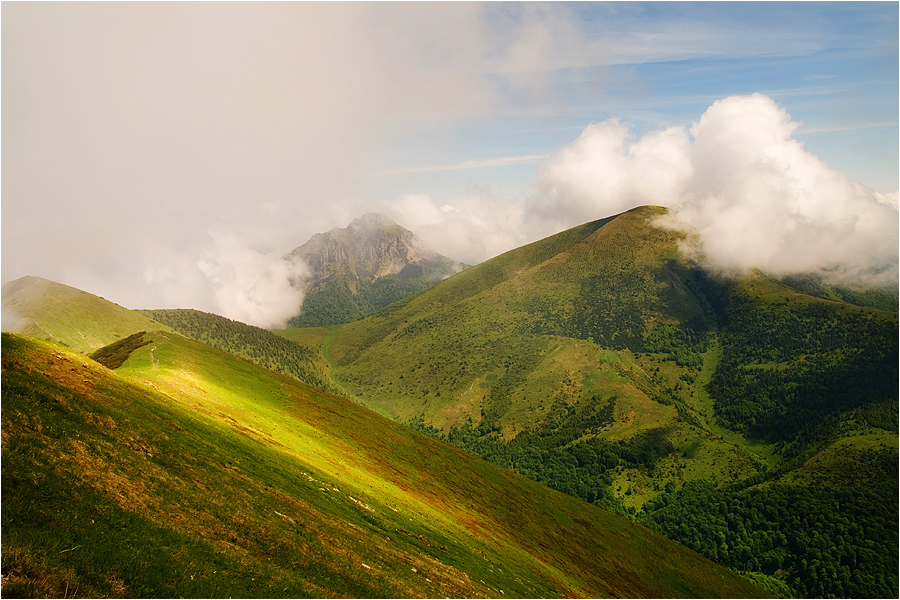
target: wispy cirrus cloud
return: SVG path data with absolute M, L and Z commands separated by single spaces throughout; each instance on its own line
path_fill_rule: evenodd
M 535 155 L 529 155 L 493 158 L 480 160 L 473 160 L 450 164 L 394 168 L 379 171 L 373 174 L 385 176 L 446 171 L 480 169 L 541 162 L 547 156 L 542 154 Z
M 798 130 L 798 133 L 806 134 L 829 133 L 866 130 L 871 129 L 878 129 L 891 127 L 896 128 L 898 125 L 898 121 L 888 122 L 860 123 L 852 123 L 841 125 L 831 126 L 805 127 L 801 126 Z

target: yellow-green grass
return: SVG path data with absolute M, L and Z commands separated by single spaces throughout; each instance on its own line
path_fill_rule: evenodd
M 507 472 L 383 418 L 372 411 L 171 333 L 156 333 L 116 373 L 58 346 L 17 336 L 3 336 L 3 569 L 16 594 L 144 596 L 361 596 L 367 597 L 590 596 L 758 596 L 763 592 L 715 564 L 628 521 Z
M 3 300 L 4 316 L 8 312 L 20 318 L 14 332 L 61 343 L 79 352 L 88 353 L 140 331 L 155 330 L 172 331 L 168 327 L 104 299 L 74 288 L 37 277 L 27 276 L 3 285 Z

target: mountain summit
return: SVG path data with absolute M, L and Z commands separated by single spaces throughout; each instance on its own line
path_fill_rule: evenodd
M 411 232 L 380 213 L 368 213 L 356 219 L 345 228 L 338 228 L 312 236 L 309 241 L 289 253 L 288 258 L 303 260 L 311 269 L 311 276 L 306 282 L 307 290 L 301 314 L 290 322 L 293 327 L 323 326 L 347 322 L 361 318 L 387 305 L 416 293 L 462 270 L 465 266 L 430 249 Z

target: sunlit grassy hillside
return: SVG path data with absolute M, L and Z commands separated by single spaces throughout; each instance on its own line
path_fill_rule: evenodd
M 155 332 L 115 371 L 55 344 L 7 334 L 3 336 L 3 505 L 3 596 L 284 597 L 350 597 L 757 596 L 761 591 L 730 572 L 636 524 L 549 489 L 389 421 L 367 409 L 173 333 Z
M 91 352 L 140 331 L 153 330 L 170 330 L 167 326 L 156 323 L 142 315 L 84 291 L 38 277 L 26 276 L 3 285 L 2 294 L 4 330 L 60 343 L 80 352 Z

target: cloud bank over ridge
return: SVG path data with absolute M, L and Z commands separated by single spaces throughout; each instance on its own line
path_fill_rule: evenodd
M 289 284 L 297 270 L 280 259 L 315 233 L 346 225 L 364 212 L 384 211 L 445 255 L 473 264 L 563 229 L 640 204 L 664 204 L 694 232 L 692 252 L 724 272 L 757 267 L 779 272 L 805 268 L 846 277 L 865 271 L 872 282 L 896 272 L 896 194 L 876 195 L 814 158 L 815 153 L 884 194 L 896 188 L 896 11 L 881 3 L 779 3 L 761 11 L 750 2 L 697 7 L 689 3 L 11 3 L 3 9 L 2 281 L 31 274 L 79 287 L 132 308 L 194 308 L 269 326 L 281 320 L 301 295 Z M 745 94 L 764 89 L 810 125 L 799 129 L 773 102 Z
M 791 137 L 802 124 L 791 120 L 790 115 L 766 95 L 731 96 L 715 102 L 693 125 L 653 131 L 635 140 L 628 126 L 615 118 L 588 126 L 578 138 L 544 160 L 541 166 L 532 199 L 470 195 L 439 209 L 425 197 L 405 197 L 395 201 L 396 214 L 423 219 L 409 227 L 426 231 L 438 251 L 458 255 L 465 252 L 497 253 L 564 228 L 647 204 L 667 206 L 671 214 L 660 223 L 690 233 L 682 249 L 709 268 L 730 275 L 757 269 L 776 275 L 817 272 L 831 282 L 855 285 L 888 285 L 897 283 L 898 247 L 897 194 L 885 196 L 854 181 L 805 150 L 803 144 Z

